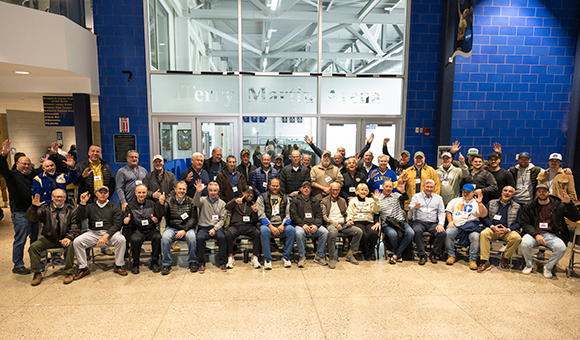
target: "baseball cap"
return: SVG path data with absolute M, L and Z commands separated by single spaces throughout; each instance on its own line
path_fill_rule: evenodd
M 451 159 L 452 157 L 452 156 L 450 152 L 445 152 L 441 155 L 441 159 L 442 158 L 446 156 L 450 157 Z
M 562 155 L 558 153 L 553 153 L 549 156 L 549 160 L 556 159 L 562 161 Z
M 421 151 L 417 151 L 414 155 L 414 157 L 422 157 L 424 158 L 425 156 L 423 152 Z
M 536 191 L 541 188 L 543 188 L 549 191 L 549 189 L 548 185 L 544 184 L 538 184 L 535 189 Z
M 158 159 L 162 161 L 164 160 L 162 156 L 158 154 L 153 157 L 153 161 L 157 160 Z
M 530 158 L 530 156 L 528 152 L 522 152 L 518 154 L 518 158 L 522 158 L 522 157 L 526 158 Z
M 240 153 L 240 156 L 242 156 L 247 153 L 249 155 L 252 153 L 247 149 L 242 149 Z
M 244 191 L 242 192 L 253 191 L 254 191 L 254 189 L 251 185 L 247 185 L 244 187 Z
M 324 155 L 332 156 L 331 152 L 328 150 L 324 150 L 322 154 L 322 157 L 326 156 Z
M 471 184 L 467 183 L 469 184 L 465 184 L 462 188 L 462 190 L 466 190 L 470 192 L 475 190 L 475 187 Z
M 499 154 L 495 152 L 494 152 L 490 154 L 489 153 L 488 160 L 495 157 L 496 158 L 500 158 Z
M 98 191 L 102 190 L 103 189 L 107 190 L 107 192 L 109 192 L 109 188 L 107 186 L 103 185 L 102 185 L 98 187 L 97 190 Z
M 471 148 L 469 149 L 468 150 L 468 155 L 477 155 L 479 154 L 479 150 L 476 148 Z
M 281 154 L 276 154 L 274 157 L 274 159 L 283 159 L 283 155 Z
M 403 154 L 405 154 L 410 157 L 410 152 L 406 150 L 404 150 L 400 153 Z
M 302 187 L 306 186 L 307 185 L 311 187 L 312 187 L 310 181 L 304 181 L 301 186 Z

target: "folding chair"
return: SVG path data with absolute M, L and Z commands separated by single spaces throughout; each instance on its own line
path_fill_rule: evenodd
M 575 262 L 575 254 L 580 253 L 580 227 L 576 227 L 572 240 L 572 243 L 570 259 L 568 267 L 566 269 L 566 273 L 567 277 L 579 277 L 580 275 L 575 272 L 574 269 L 574 265 L 576 264 L 580 264 L 580 262 Z
M 41 253 L 41 260 L 44 265 L 44 268 L 43 277 L 46 277 L 47 272 L 48 268 L 48 255 L 50 254 L 51 261 L 51 265 L 54 270 L 55 266 L 55 255 L 60 255 L 58 256 L 63 257 L 64 252 L 64 248 L 60 247 L 62 248 L 50 248 Z

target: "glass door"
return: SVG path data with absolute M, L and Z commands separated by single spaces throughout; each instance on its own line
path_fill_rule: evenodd
M 398 138 L 403 134 L 399 131 L 401 125 L 394 121 L 385 122 L 385 120 L 367 119 L 362 119 L 362 125 L 364 129 L 364 133 L 365 139 L 374 133 L 374 139 L 370 149 L 374 156 L 375 157 L 375 162 L 379 162 L 376 159 L 379 155 L 383 154 L 383 145 L 385 137 L 390 139 L 387 144 L 388 150 L 391 156 L 397 156 L 399 151 L 398 147 L 401 147 L 403 143 Z
M 226 156 L 233 155 L 238 159 L 238 154 L 240 150 L 238 141 L 240 137 L 239 130 L 238 117 L 207 118 L 202 117 L 197 119 L 196 117 L 197 123 L 196 137 L 198 142 L 199 152 L 203 153 L 206 159 L 211 157 L 211 152 L 215 147 L 219 147 L 222 149 L 223 159 L 225 162 Z
M 339 147 L 344 147 L 346 152 L 346 157 L 354 156 L 361 149 L 364 144 L 361 144 L 361 120 L 330 119 L 324 119 L 322 134 L 323 133 L 322 141 L 325 142 L 320 146 L 323 150 L 326 149 L 330 151 L 333 156 Z

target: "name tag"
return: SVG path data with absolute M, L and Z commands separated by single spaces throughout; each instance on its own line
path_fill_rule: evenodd
M 541 222 L 540 224 L 539 222 L 539 225 L 541 229 L 545 229 L 549 228 L 549 227 L 548 223 Z
M 140 180 L 136 180 L 135 184 L 138 185 L 142 184 L 142 181 Z
M 181 216 L 182 220 L 183 220 L 187 219 L 189 215 L 187 213 L 183 213 Z
M 415 180 L 415 184 L 420 184 L 421 183 L 421 179 L 420 178 L 416 178 Z
M 325 180 L 327 183 L 333 180 L 332 179 L 330 176 L 329 177 L 328 175 L 325 179 Z
M 262 186 L 265 188 L 267 188 L 267 184 L 268 186 L 267 182 L 264 182 Z
M 232 189 L 234 193 L 237 192 L 238 192 L 238 190 L 237 186 L 233 186 Z
M 272 211 L 272 215 L 278 215 L 279 214 L 279 210 L 277 209 L 273 209 Z
M 357 216 L 358 219 L 360 219 L 364 218 L 364 214 L 362 213 L 358 213 Z
M 475 190 L 476 187 L 476 184 L 472 184 Z
M 349 187 L 349 192 L 355 192 L 356 190 L 356 188 L 354 187 Z
M 212 215 L 212 221 L 218 221 L 219 220 L 219 216 L 217 215 Z
M 94 176 L 94 181 L 101 181 L 102 179 L 102 177 L 100 176 Z
M 103 222 L 101 221 L 96 221 L 95 223 L 95 227 L 100 228 L 104 227 L 103 226 Z
M 250 217 L 248 216 L 243 216 L 243 221 L 246 222 L 250 222 Z
M 216 181 L 217 176 L 214 176 L 213 179 L 213 181 Z
M 305 213 L 305 218 L 312 218 L 312 213 Z
M 501 220 L 502 216 L 497 214 L 493 217 L 493 220 Z
M 462 212 L 456 212 L 456 214 L 454 215 L 464 218 L 468 218 L 469 214 L 470 213 Z
M 442 180 L 441 179 L 440 184 L 444 186 L 448 186 L 449 184 L 449 180 Z
M 148 226 L 149 225 L 149 221 L 147 220 L 142 220 L 142 226 Z

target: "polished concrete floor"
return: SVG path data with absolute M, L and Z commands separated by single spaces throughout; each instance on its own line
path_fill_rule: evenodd
M 90 339 L 408 339 L 580 339 L 580 279 L 566 277 L 564 270 L 569 256 L 560 262 L 558 275 L 550 281 L 535 271 L 527 277 L 518 271 L 502 271 L 495 266 L 483 275 L 470 270 L 464 260 L 449 267 L 442 262 L 419 266 L 415 260 L 392 266 L 383 260 L 352 265 L 341 259 L 335 270 L 320 266 L 309 260 L 305 268 L 283 268 L 280 261 L 274 261 L 272 271 L 257 270 L 242 262 L 241 253 L 234 269 L 224 273 L 211 264 L 203 275 L 190 273 L 186 268 L 186 252 L 182 250 L 172 271 L 168 276 L 153 273 L 143 265 L 140 274 L 122 277 L 112 272 L 113 256 L 98 256 L 97 264 L 90 264 L 91 275 L 65 286 L 62 282 L 62 267 L 49 268 L 47 277 L 37 288 L 30 285 L 32 275 L 23 276 L 12 274 L 11 252 L 13 232 L 8 209 L 3 209 L 7 215 L 0 225 L 0 339 L 28 338 L 61 339 L 75 338 Z M 28 253 L 24 261 L 29 266 Z

